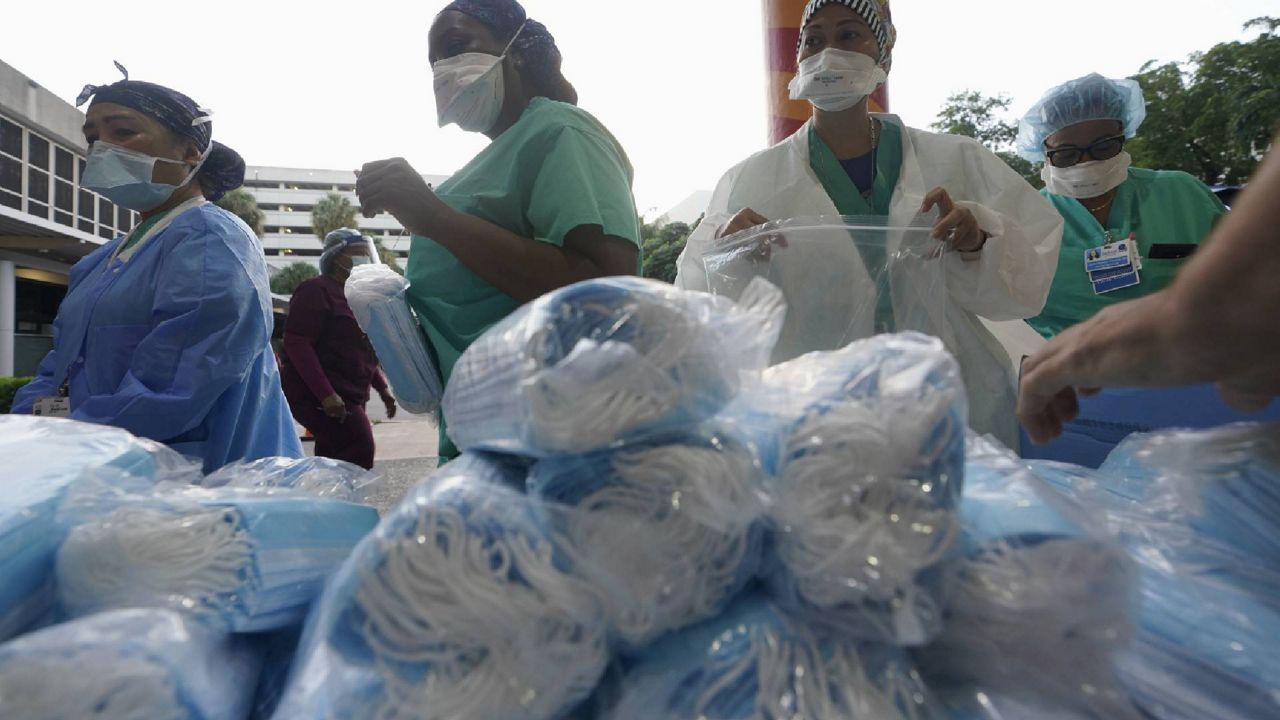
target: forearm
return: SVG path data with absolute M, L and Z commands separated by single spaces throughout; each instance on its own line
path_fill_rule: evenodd
M 290 363 L 298 373 L 317 400 L 321 400 L 334 394 L 335 392 L 324 371 L 311 339 L 303 336 L 293 335 L 286 333 L 282 348 Z
M 483 280 L 519 302 L 526 302 L 555 289 L 577 282 L 610 274 L 590 259 L 571 250 L 518 235 L 485 220 L 461 212 L 452 212 L 440 218 L 428 228 L 409 228 L 416 233 L 428 236 L 446 248 L 465 266 Z
M 1255 369 L 1260 364 L 1280 362 L 1280 284 L 1275 279 L 1280 276 L 1280 202 L 1280 158 L 1273 154 L 1261 167 L 1233 209 L 1168 288 L 1172 322 L 1177 322 L 1183 359 L 1227 377 Z

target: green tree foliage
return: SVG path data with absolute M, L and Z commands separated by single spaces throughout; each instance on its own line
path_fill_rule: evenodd
M 315 235 L 322 243 L 326 235 L 334 230 L 347 227 L 358 229 L 357 214 L 356 209 L 352 204 L 349 199 L 337 193 L 332 192 L 327 194 L 316 203 L 312 211 L 312 228 Z
M 374 238 L 374 244 L 377 252 L 382 263 L 386 265 L 399 274 L 403 276 L 404 272 L 399 263 L 399 258 L 396 253 L 388 249 L 383 245 L 381 240 Z
M 669 283 L 674 282 L 677 272 L 677 261 L 693 228 L 701 221 L 701 217 L 693 226 L 682 222 L 660 222 L 642 224 L 642 251 L 644 263 L 643 273 L 644 277 L 664 281 Z
M 240 218 L 260 238 L 264 235 L 264 230 L 265 215 L 259 208 L 254 197 L 243 188 L 238 188 L 227 193 L 215 203 L 219 206 Z
M 1221 43 L 1202 53 L 1194 53 L 1183 63 L 1146 63 L 1134 77 L 1143 86 L 1149 115 L 1128 148 L 1138 166 L 1159 169 L 1177 169 L 1193 174 L 1207 184 L 1236 184 L 1245 181 L 1257 165 L 1275 133 L 1280 114 L 1280 18 L 1263 17 L 1248 22 L 1244 29 L 1261 31 L 1253 40 Z
M 300 261 L 289 265 L 279 271 L 270 278 L 270 288 L 273 293 L 283 295 L 291 295 L 300 283 L 311 278 L 318 276 L 319 272 L 313 265 Z
M 1016 120 L 1006 119 L 1012 100 L 1004 95 L 990 97 L 973 90 L 965 90 L 950 95 L 931 128 L 939 132 L 972 137 L 992 151 L 1036 188 L 1044 187 L 1040 175 L 1040 165 L 1032 163 L 1012 152 L 1018 129 Z
M 31 377 L 0 377 L 0 413 L 6 413 L 10 410 L 12 403 L 17 391 L 34 379 Z

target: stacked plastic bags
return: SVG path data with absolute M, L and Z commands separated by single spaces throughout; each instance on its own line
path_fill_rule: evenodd
M 1145 716 L 1165 720 L 1280 717 L 1280 658 L 1273 641 L 1280 633 L 1280 556 L 1275 552 L 1280 536 L 1277 494 L 1280 489 L 1280 426 L 1239 425 L 1204 431 L 1172 431 L 1134 436 L 1117 447 L 1097 472 L 1053 463 L 1033 463 L 1037 472 L 1102 515 L 1138 566 L 1140 595 L 1134 641 L 1118 660 L 1120 679 Z
M 0 717 L 19 720 L 65 718 L 190 718 L 238 720 L 252 708 L 263 656 L 274 645 L 256 632 L 273 631 L 283 638 L 300 623 L 327 577 L 378 522 L 375 509 L 359 503 L 374 487 L 368 473 L 335 461 L 270 459 L 225 468 L 205 478 L 197 464 L 161 446 L 138 440 L 118 429 L 56 419 L 0 416 L 0 452 L 17 462 L 7 464 L 0 525 L 0 595 L 7 601 L 0 619 L 20 637 L 0 646 Z M 34 622 L 52 626 L 32 631 Z

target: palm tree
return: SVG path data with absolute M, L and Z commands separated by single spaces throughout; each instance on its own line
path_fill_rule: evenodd
M 230 212 L 240 218 L 260 239 L 264 233 L 265 214 L 259 208 L 254 197 L 243 188 L 238 188 L 227 193 L 217 201 L 216 205 Z
M 323 243 L 324 238 L 332 231 L 342 228 L 358 228 L 356 207 L 346 197 L 335 192 L 327 194 L 316 203 L 312 211 L 312 229 L 318 239 Z

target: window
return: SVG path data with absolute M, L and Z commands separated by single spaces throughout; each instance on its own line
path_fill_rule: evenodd
M 18 125 L 0 117 L 0 151 L 20 160 L 22 153 L 22 148 L 23 144 L 22 135 L 22 128 Z
M 0 188 L 16 193 L 20 195 L 22 191 L 22 164 L 19 160 L 2 155 L 0 155 Z
M 89 234 L 93 234 L 95 230 L 95 224 L 93 220 L 80 219 L 77 224 L 78 229 Z
M 28 199 L 28 205 L 27 212 L 32 215 L 39 217 L 43 219 L 48 219 L 49 215 L 49 208 L 47 204 Z
M 109 233 L 103 236 L 109 238 L 113 236 L 111 232 L 115 224 L 115 207 L 108 201 L 104 198 L 98 197 L 98 208 L 99 212 L 98 223 Z
M 54 217 L 55 221 L 69 227 L 74 227 L 75 223 L 74 216 L 70 213 L 55 210 Z
M 79 200 L 79 215 L 81 219 L 90 221 L 90 227 L 87 232 L 93 232 L 92 223 L 95 217 L 95 202 L 94 195 L 88 191 L 84 190 L 78 190 Z
M 57 177 L 70 182 L 76 181 L 73 175 L 75 164 L 74 157 L 70 151 L 60 147 L 55 147 L 55 173 Z
M 75 189 L 71 183 L 60 179 L 55 181 L 54 197 L 56 209 L 69 213 L 74 212 L 74 205 Z
M 114 238 L 115 236 L 114 230 L 112 228 L 105 226 L 100 226 L 98 231 L 98 235 L 103 238 L 109 240 Z
M 28 178 L 27 195 L 31 200 L 47 204 L 49 200 L 49 177 L 47 173 L 28 165 Z
M 20 211 L 22 203 L 20 195 L 9 193 L 5 191 L 0 191 L 0 204 Z
M 28 133 L 28 162 L 29 164 L 42 170 L 48 171 L 50 166 L 50 161 L 49 157 L 50 145 L 48 141 L 32 133 Z

